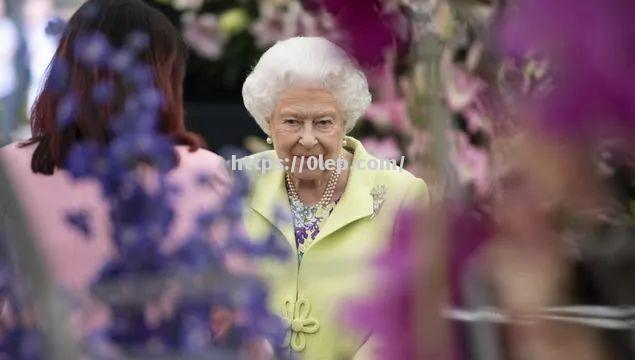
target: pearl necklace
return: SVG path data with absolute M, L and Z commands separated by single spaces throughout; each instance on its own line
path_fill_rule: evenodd
M 332 173 L 328 181 L 324 192 L 321 199 L 316 205 L 323 208 L 327 206 L 331 201 L 335 191 L 336 186 L 339 180 L 340 174 L 336 168 Z M 287 186 L 289 191 L 289 196 L 295 201 L 302 203 L 300 199 L 293 183 L 288 172 L 285 174 Z M 342 150 L 338 156 L 338 160 L 342 161 L 344 158 Z

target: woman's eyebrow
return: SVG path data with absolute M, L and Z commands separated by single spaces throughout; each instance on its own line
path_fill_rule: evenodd
M 284 118 L 285 117 L 302 118 L 306 117 L 306 115 L 302 113 L 295 111 L 284 111 L 280 112 L 280 117 Z
M 304 118 L 308 117 L 308 114 L 304 111 L 297 110 L 291 109 L 285 109 L 280 112 L 280 116 L 283 117 L 295 117 Z

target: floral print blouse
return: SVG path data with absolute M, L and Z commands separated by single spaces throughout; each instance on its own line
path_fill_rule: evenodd
M 325 207 L 314 205 L 312 206 L 306 205 L 296 199 L 289 197 L 294 227 L 294 231 L 298 256 L 298 262 L 300 263 L 304 254 L 310 245 L 315 239 L 319 233 L 321 227 L 333 211 L 339 199 L 330 203 Z

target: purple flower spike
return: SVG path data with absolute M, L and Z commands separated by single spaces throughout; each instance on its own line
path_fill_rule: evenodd
M 80 210 L 79 211 L 75 211 L 67 213 L 65 219 L 68 224 L 80 232 L 84 237 L 87 241 L 92 235 L 92 229 L 90 223 L 90 216 L 86 211 Z
M 45 31 L 47 35 L 53 36 L 57 36 L 62 34 L 66 26 L 66 22 L 62 19 L 58 17 L 53 18 L 55 19 L 50 20 L 47 24 Z
M 162 94 L 158 90 L 153 87 L 149 87 L 139 92 L 139 99 L 140 103 L 145 109 L 152 110 L 156 110 L 163 107 L 164 101 Z
M 51 64 L 50 73 L 50 82 L 52 86 L 52 90 L 59 93 L 64 92 L 67 90 L 69 83 L 69 73 L 68 64 L 64 60 L 59 58 L 55 58 Z
M 60 102 L 57 111 L 57 123 L 59 128 L 64 128 L 74 121 L 78 107 L 78 103 L 77 94 L 71 93 L 63 98 Z
M 66 163 L 65 167 L 71 174 L 75 178 L 83 178 L 95 175 L 95 167 L 101 163 L 100 159 L 102 156 L 102 152 L 97 144 L 93 143 L 82 143 L 73 147 L 66 159 Z
M 125 47 L 129 49 L 134 51 L 138 51 L 145 50 L 149 45 L 149 35 L 143 32 L 137 31 L 130 33 L 127 37 L 125 41 Z
M 99 65 L 107 61 L 111 51 L 108 39 L 100 34 L 96 33 L 78 39 L 75 44 L 75 53 L 78 58 L 87 65 L 92 66 Z
M 127 50 L 119 50 L 114 53 L 110 60 L 110 66 L 116 71 L 121 73 L 129 69 L 133 64 L 135 60 L 134 58 L 134 54 Z
M 137 65 L 130 69 L 130 73 L 128 74 L 137 88 L 145 88 L 150 86 L 154 86 L 154 76 L 151 69 L 146 65 Z
M 197 186 L 202 187 L 212 187 L 213 189 L 215 182 L 215 178 L 214 174 L 206 172 L 201 172 L 196 175 L 196 182 Z
M 114 86 L 112 82 L 101 82 L 94 87 L 92 93 L 92 97 L 94 101 L 98 104 L 102 104 L 106 103 L 111 100 L 114 93 Z

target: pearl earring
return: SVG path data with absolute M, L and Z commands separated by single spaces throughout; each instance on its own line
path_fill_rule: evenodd
M 345 137 L 342 141 L 342 146 L 346 146 L 347 145 L 347 141 Z
M 270 145 L 274 143 L 273 142 L 271 138 L 269 137 L 266 138 L 266 143 Z

